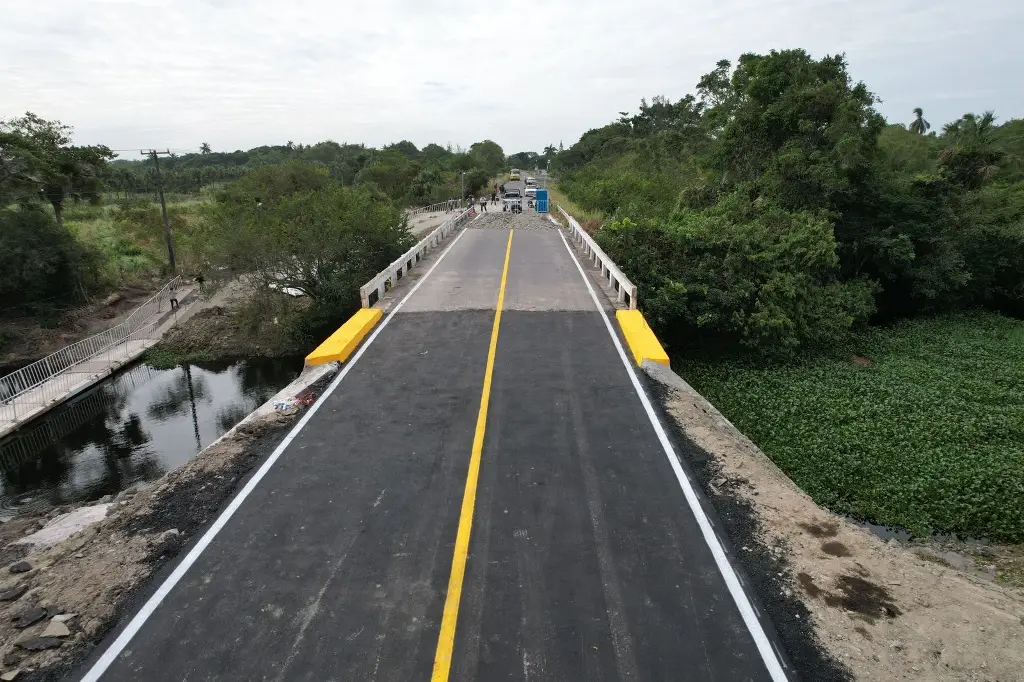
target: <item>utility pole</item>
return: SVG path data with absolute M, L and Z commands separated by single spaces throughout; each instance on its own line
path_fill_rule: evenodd
M 465 176 L 466 172 L 462 170 L 461 175 L 461 198 L 464 203 L 466 198 L 464 188 Z
M 158 151 L 154 149 L 147 150 L 149 151 L 140 150 L 141 155 L 150 157 L 154 161 L 159 200 L 161 205 L 162 217 L 168 252 L 169 263 L 172 276 L 177 274 L 176 269 L 176 264 L 171 231 L 168 218 L 163 188 L 162 179 L 160 172 L 158 159 L 159 155 L 170 155 L 169 149 L 164 151 Z

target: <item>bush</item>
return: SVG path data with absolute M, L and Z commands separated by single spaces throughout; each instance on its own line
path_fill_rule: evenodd
M 309 297 L 312 304 L 293 320 L 297 335 L 317 340 L 334 329 L 360 305 L 358 288 L 414 244 L 402 211 L 366 187 L 353 188 L 321 183 L 318 175 L 299 172 L 294 166 L 259 170 L 260 177 L 243 179 L 240 187 L 229 187 L 210 209 L 196 242 L 203 244 L 206 259 L 212 264 L 228 264 L 234 273 L 247 275 L 256 288 L 295 289 Z M 291 191 L 264 192 L 259 206 L 251 198 L 262 187 L 287 188 L 288 184 L 273 176 L 277 173 L 306 178 L 306 184 L 295 182 Z
M 736 206 L 744 201 L 736 196 L 729 204 L 704 211 L 680 211 L 670 222 L 619 220 L 598 232 L 598 243 L 636 280 L 640 305 L 667 344 L 679 346 L 700 337 L 718 342 L 737 343 L 785 354 L 803 344 L 833 342 L 842 338 L 857 321 L 865 321 L 872 312 L 873 285 L 863 280 L 839 282 L 835 240 L 830 222 L 809 212 L 788 212 L 778 208 L 750 210 L 743 216 Z
M 99 277 L 99 262 L 96 254 L 79 244 L 68 230 L 58 224 L 51 213 L 40 206 L 30 204 L 15 208 L 0 209 L 0 299 L 3 303 L 0 315 L 38 314 L 59 309 L 69 308 L 86 302 L 88 291 L 97 285 Z
M 992 185 L 966 199 L 964 227 L 958 236 L 958 243 L 972 277 L 969 283 L 969 298 L 990 308 L 1024 319 L 1024 184 Z

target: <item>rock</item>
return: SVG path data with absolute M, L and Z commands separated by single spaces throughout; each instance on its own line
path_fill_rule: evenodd
M 62 622 L 52 619 L 40 636 L 44 638 L 51 637 L 65 637 L 70 636 L 71 633 L 68 627 Z
M 105 306 L 109 306 L 115 304 L 123 299 L 122 293 L 114 292 L 109 295 L 104 299 L 103 304 Z
M 23 660 L 24 656 L 22 652 L 15 650 L 11 650 L 4 655 L 2 661 L 4 666 L 11 667 L 18 665 Z
M 890 645 L 894 650 L 899 651 L 903 649 L 904 645 L 902 641 L 898 640 L 891 640 Z
M 64 614 L 65 610 L 62 606 L 56 605 L 50 605 L 45 607 L 47 611 L 48 617 L 53 618 L 57 618 L 60 614 Z M 66 620 L 65 618 L 60 620 Z
M 23 629 L 28 627 L 38 622 L 47 616 L 46 609 L 38 606 L 32 606 L 22 612 L 13 618 L 13 623 L 16 628 Z
M 49 547 L 62 541 L 98 522 L 104 519 L 110 504 L 98 504 L 82 507 L 56 517 L 52 520 L 42 529 L 12 543 L 17 545 L 24 544 L 32 545 L 37 550 Z
M 74 612 L 69 614 L 60 614 L 53 616 L 53 620 L 59 622 L 66 622 L 77 616 Z
M 18 561 L 10 566 L 9 571 L 13 574 L 25 573 L 31 570 L 32 566 L 29 562 L 25 561 Z
M 165 531 L 159 534 L 155 539 L 154 544 L 158 545 L 166 542 L 180 535 L 180 531 L 174 528 Z
M 25 640 L 16 642 L 16 646 L 28 651 L 40 651 L 48 649 L 58 648 L 62 645 L 64 640 L 57 638 L 37 637 L 33 637 Z
M 3 673 L 0 677 L 0 681 L 9 682 L 14 680 L 18 677 L 20 673 L 20 669 L 14 669 Z
M 107 495 L 103 496 L 98 502 L 99 504 L 103 504 L 111 502 L 113 498 L 112 495 Z

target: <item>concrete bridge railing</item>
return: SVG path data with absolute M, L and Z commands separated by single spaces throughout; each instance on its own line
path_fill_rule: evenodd
M 467 209 L 447 220 L 414 246 L 360 288 L 360 296 L 363 308 L 367 308 L 383 298 L 387 291 L 422 259 L 427 251 L 434 248 L 457 228 L 471 213 L 471 209 Z
M 628 279 L 611 258 L 607 256 L 588 233 L 584 231 L 577 221 L 559 205 L 558 210 L 566 219 L 570 227 L 570 236 L 581 245 L 584 254 L 599 266 L 603 278 L 607 279 L 609 286 L 613 288 L 616 293 L 618 302 L 627 304 L 630 309 L 637 309 L 637 287 Z

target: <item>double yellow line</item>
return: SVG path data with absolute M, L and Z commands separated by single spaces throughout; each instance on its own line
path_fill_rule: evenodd
M 455 639 L 455 633 L 468 553 L 485 431 L 498 338 L 503 306 L 514 230 L 510 231 L 500 283 L 496 311 L 493 323 L 480 403 L 454 550 L 453 560 L 433 668 L 431 682 L 448 682 Z

